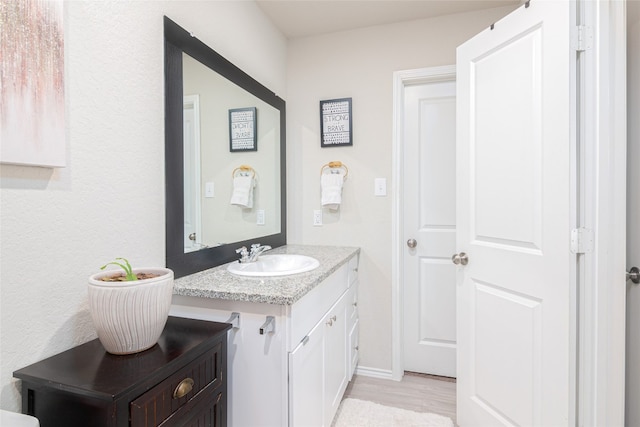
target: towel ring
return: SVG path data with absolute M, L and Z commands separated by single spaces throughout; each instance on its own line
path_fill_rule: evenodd
M 232 173 L 232 178 L 236 176 L 236 172 L 240 171 L 241 172 L 252 172 L 253 176 L 251 177 L 255 178 L 256 174 L 255 170 L 250 166 L 246 165 L 240 165 L 240 166 L 234 169 Z
M 325 168 L 329 168 L 334 169 L 339 168 L 343 168 L 345 172 L 344 175 L 345 180 L 348 175 L 348 169 L 346 165 L 339 161 L 332 161 L 322 166 L 321 170 L 321 174 L 322 174 Z

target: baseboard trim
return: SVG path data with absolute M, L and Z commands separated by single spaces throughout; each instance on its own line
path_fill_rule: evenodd
M 394 380 L 393 374 L 391 370 L 386 370 L 375 368 L 358 366 L 356 369 L 355 374 L 358 375 L 369 377 L 384 379 Z

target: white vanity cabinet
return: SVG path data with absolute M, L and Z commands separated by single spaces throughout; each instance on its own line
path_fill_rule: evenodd
M 230 331 L 228 339 L 229 356 L 228 361 L 229 381 L 228 422 L 230 427 L 265 427 L 282 426 L 299 427 L 330 426 L 358 360 L 357 272 L 359 252 L 357 248 L 346 259 L 342 258 L 338 267 L 322 265 L 327 271 L 320 282 L 290 304 L 227 300 L 217 298 L 174 295 L 171 315 L 226 322 L 234 311 L 240 313 L 240 323 Z M 279 287 L 289 289 L 296 276 L 290 276 L 285 283 L 274 279 L 250 282 L 249 286 Z M 268 316 L 273 316 L 275 331 L 260 335 L 259 330 Z M 309 276 L 299 275 L 300 281 Z M 225 278 L 220 275 L 217 280 Z

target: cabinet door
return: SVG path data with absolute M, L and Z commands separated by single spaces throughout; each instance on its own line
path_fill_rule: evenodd
M 357 366 L 359 355 L 359 345 L 358 341 L 359 337 L 358 322 L 357 292 L 358 282 L 356 279 L 349 289 L 347 296 L 346 309 L 348 320 L 348 338 L 347 343 L 348 347 L 348 369 L 349 381 L 351 380 Z
M 324 413 L 323 396 L 323 383 L 324 375 L 323 366 L 324 348 L 323 343 L 325 323 L 320 321 L 294 350 L 289 353 L 289 427 L 301 426 L 310 427 L 322 426 Z
M 349 362 L 348 369 L 349 381 L 351 380 L 355 372 L 359 358 L 359 333 L 358 324 L 359 322 L 357 318 L 349 333 L 349 339 L 348 343 L 349 347 Z
M 324 320 L 325 342 L 325 347 L 324 351 L 325 355 L 325 405 L 325 425 L 330 426 L 333 418 L 337 410 L 340 403 L 348 382 L 348 358 L 347 343 L 348 321 L 346 305 L 348 292 L 345 293 L 328 313 Z

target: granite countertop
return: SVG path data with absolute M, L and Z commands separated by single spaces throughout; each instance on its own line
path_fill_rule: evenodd
M 317 259 L 320 263 L 319 267 L 311 271 L 287 276 L 273 277 L 241 277 L 228 273 L 226 264 L 177 279 L 174 283 L 174 294 L 178 295 L 239 301 L 285 305 L 292 305 L 361 251 L 356 247 L 290 245 L 286 245 L 269 251 L 265 254 L 295 254 L 306 255 Z

